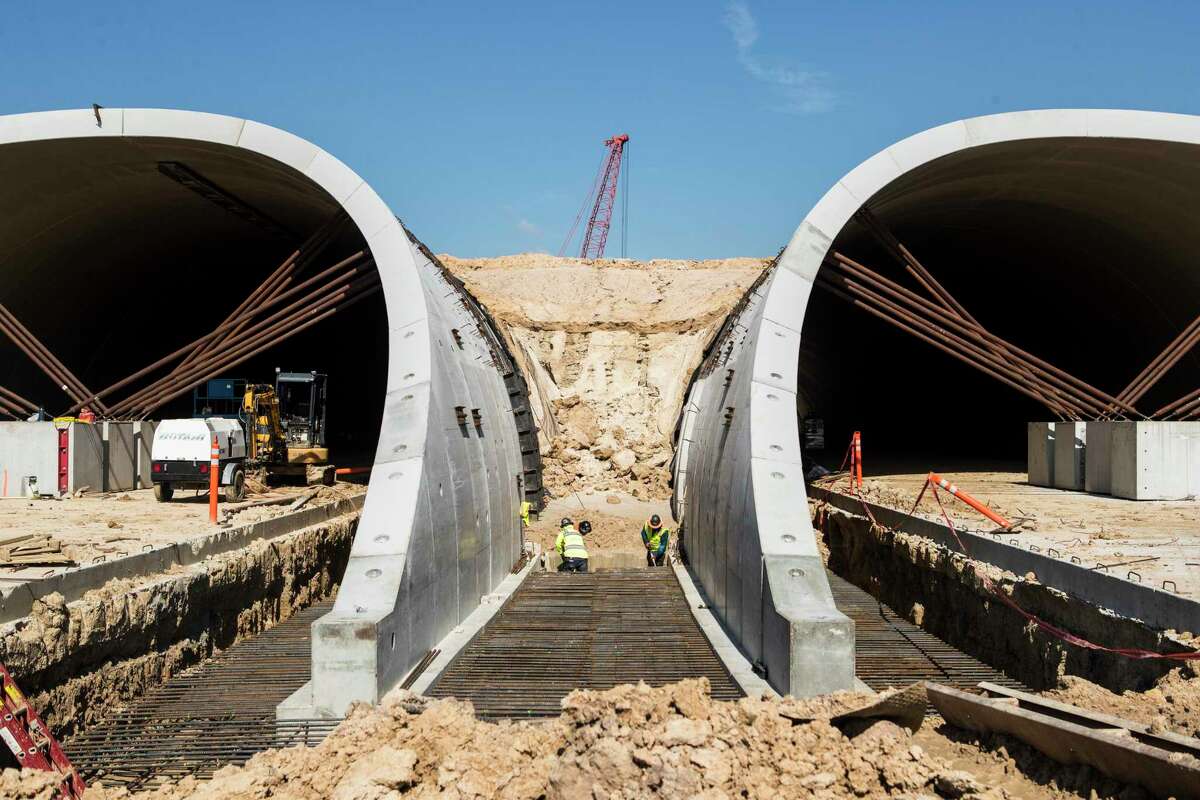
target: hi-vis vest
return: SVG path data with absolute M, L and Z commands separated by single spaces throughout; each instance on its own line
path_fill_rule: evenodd
M 556 544 L 556 551 L 564 558 L 577 558 L 588 559 L 588 553 L 584 544 L 582 535 L 577 532 L 573 526 L 568 526 L 561 529 Z
M 659 550 L 660 540 L 663 535 L 668 535 L 669 531 L 665 526 L 661 526 L 656 530 L 652 529 L 648 522 L 643 525 L 642 536 L 644 541 L 649 544 L 652 550 Z

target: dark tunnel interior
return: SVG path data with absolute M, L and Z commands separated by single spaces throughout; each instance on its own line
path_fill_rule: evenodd
M 184 140 L 108 137 L 10 144 L 0 149 L 0 172 L 6 179 L 0 202 L 0 301 L 93 391 L 99 391 L 216 327 L 305 239 L 337 213 L 338 203 L 305 176 L 278 162 L 239 148 Z M 276 369 L 328 373 L 328 428 L 332 458 L 340 465 L 370 464 L 379 430 L 387 377 L 387 323 L 381 292 L 218 375 L 272 384 Z M 74 403 L 7 338 L 0 336 L 0 384 L 58 415 Z M 353 223 L 348 223 L 302 277 L 309 277 L 366 245 Z M 151 415 L 151 419 L 193 415 L 191 390 Z M 121 398 L 141 382 L 108 398 Z M 182 164 L 184 171 L 159 167 Z M 200 187 L 186 178 L 198 175 Z
M 1193 145 L 1137 140 L 1071 138 L 1032 140 L 984 146 L 943 157 L 906 174 L 881 190 L 865 204 L 902 244 L 991 332 L 1114 396 L 1200 313 L 1200 271 L 1194 262 L 1200 240 L 1200 149 Z M 880 464 L 901 461 L 914 470 L 964 468 L 985 462 L 1023 471 L 1026 422 L 1056 419 L 1043 405 L 818 287 L 813 291 L 804 320 L 800 361 L 800 410 L 825 419 L 827 449 L 812 454 L 817 462 L 836 469 L 853 430 L 862 430 L 866 459 Z M 858 220 L 849 222 L 831 247 L 920 294 L 921 287 Z M 1200 352 L 1185 356 L 1136 406 L 1147 414 L 1196 388 Z

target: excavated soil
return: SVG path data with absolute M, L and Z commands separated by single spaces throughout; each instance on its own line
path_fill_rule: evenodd
M 1153 733 L 1169 731 L 1185 735 L 1200 737 L 1200 676 L 1194 667 L 1186 666 L 1171 671 L 1152 688 L 1143 692 L 1126 691 L 1118 695 L 1084 679 L 1072 676 L 1064 676 L 1061 687 L 1044 693 L 1049 698 L 1149 725 Z
M 826 508 L 813 521 L 821 533 L 830 568 L 939 638 L 1039 690 L 1057 689 L 1068 676 L 1082 677 L 1115 692 L 1143 691 L 1152 687 L 1172 668 L 1170 661 L 1135 659 L 1072 645 L 1034 625 L 991 592 L 989 582 L 1027 612 L 1083 638 L 1110 647 L 1131 647 L 1166 653 L 1190 651 L 1192 642 L 1080 601 L 1038 581 L 1034 573 L 1018 576 L 952 551 L 927 538 L 873 525 L 866 518 Z M 822 510 L 820 504 L 810 501 L 810 508 Z
M 544 483 L 553 498 L 586 488 L 598 491 L 625 490 L 638 498 L 667 498 L 672 435 L 690 375 L 727 314 L 761 272 L 768 260 L 748 258 L 707 261 L 652 260 L 648 261 L 560 259 L 540 253 L 484 259 L 438 258 L 460 279 L 497 322 L 528 382 L 543 457 Z
M 226 767 L 205 784 L 189 780 L 132 797 L 158 800 L 268 797 L 301 800 L 371 800 L 401 797 L 499 798 L 770 797 L 1008 797 L 1003 789 L 989 788 L 970 774 L 923 750 L 907 730 L 887 720 L 856 726 L 853 738 L 830 723 L 829 716 L 864 699 L 848 694 L 813 701 L 744 699 L 735 703 L 711 701 L 705 678 L 658 688 L 623 686 L 604 692 L 576 691 L 563 700 L 563 713 L 555 720 L 495 724 L 477 720 L 469 703 L 448 699 L 431 703 L 404 691 L 393 692 L 376 708 L 359 706 L 321 746 L 262 752 L 243 767 Z M 115 800 L 131 796 L 125 790 L 92 789 L 86 800 Z
M 346 515 L 187 566 L 176 566 L 166 573 L 112 581 L 68 604 L 58 592 L 34 600 L 31 615 L 0 627 L 0 662 L 6 665 L 49 726 L 62 737 L 94 723 L 176 673 L 247 636 L 260 632 L 334 591 L 349 554 L 357 513 Z

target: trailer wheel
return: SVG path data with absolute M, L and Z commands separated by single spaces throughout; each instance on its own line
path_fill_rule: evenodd
M 231 482 L 224 489 L 225 498 L 227 502 L 239 502 L 245 498 L 245 472 L 243 468 L 239 466 L 234 471 Z
M 173 495 L 173 487 L 168 483 L 154 483 L 154 495 L 156 500 L 160 502 L 166 502 L 170 501 Z

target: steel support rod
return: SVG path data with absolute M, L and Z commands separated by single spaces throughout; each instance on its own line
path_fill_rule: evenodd
M 1200 329 L 1200 316 L 1185 328 L 1161 351 L 1143 369 L 1117 396 L 1124 399 L 1140 388 L 1154 370 L 1158 367 L 1197 330 Z
M 865 205 L 858 213 L 859 217 L 886 248 L 891 249 L 908 271 L 934 298 L 939 300 L 947 310 L 982 330 L 983 327 L 967 310 L 916 258 Z M 1010 356 L 1005 350 L 1006 341 L 999 340 L 987 347 L 1003 359 Z M 1034 387 L 1038 384 L 1031 375 L 1025 375 L 1026 380 Z
M 253 326 L 248 330 L 243 330 L 235 337 L 226 341 L 221 347 L 227 347 L 262 329 L 266 325 L 303 306 L 330 294 L 340 285 L 350 280 L 360 268 L 351 268 L 334 280 L 298 299 Z M 169 384 L 194 366 L 212 357 L 215 351 L 209 351 L 185 367 L 173 371 L 167 375 L 139 390 L 118 404 L 117 411 L 123 413 L 131 411 L 136 403 Z M 250 316 L 254 316 L 260 311 L 281 301 L 294 292 L 289 291 L 269 303 L 248 312 Z M 231 320 L 222 327 L 238 324 L 241 320 Z M 357 255 L 334 266 L 339 266 L 358 256 Z M 295 292 L 300 291 L 302 287 L 296 286 Z
M 225 364 L 231 354 L 239 354 L 254 346 L 255 342 L 266 340 L 265 348 L 292 335 L 287 332 L 289 327 L 305 317 L 315 314 L 346 297 L 347 293 L 367 287 L 377 291 L 379 284 L 377 274 L 363 277 L 308 306 L 273 324 L 263 321 L 244 332 L 239 344 L 226 351 L 214 352 L 192 365 L 183 374 L 166 378 L 144 391 L 139 398 L 126 400 L 119 407 L 122 413 L 135 412 L 143 416 L 179 394 L 173 391 L 176 386 L 186 383 L 189 388 L 198 385 L 214 373 L 218 364 Z M 303 298 L 292 306 L 309 304 L 309 298 Z M 287 311 L 276 312 L 281 315 Z
M 993 349 L 983 350 L 989 357 L 989 363 L 1009 375 L 1011 379 L 1024 385 L 1032 392 L 1041 395 L 1041 402 L 1061 417 L 1080 418 L 1079 398 L 1067 388 L 1067 396 L 1057 388 L 1040 379 L 1032 384 L 1028 370 L 1020 370 L 1014 364 L 1014 359 L 1000 356 Z M 988 343 L 978 330 L 959 318 L 937 314 L 936 307 L 932 307 L 933 324 L 950 326 L 963 335 L 971 337 L 985 348 Z M 912 313 L 874 292 L 851 281 L 861 296 L 889 309 L 893 313 L 912 321 Z M 917 315 L 915 319 L 929 322 L 927 318 Z
M 1193 400 L 1200 399 L 1200 389 L 1196 389 L 1183 397 L 1161 408 L 1153 414 L 1154 417 L 1173 416 L 1177 413 L 1177 410 L 1186 405 L 1190 405 Z
M 53 382 L 72 399 L 79 400 L 80 396 L 50 362 L 43 358 L 30 342 L 21 335 L 20 329 L 10 324 L 6 309 L 0 304 L 0 330 Z
M 240 318 L 227 320 L 211 332 L 163 357 L 146 367 L 97 393 L 95 397 L 105 397 L 138 379 L 164 366 L 180 356 L 193 350 L 200 345 L 232 327 Z M 315 275 L 248 313 L 252 316 L 264 312 L 313 284 L 331 275 L 339 269 L 357 261 L 366 255 L 366 250 L 358 252 Z M 331 281 L 329 285 L 333 285 L 356 273 L 370 268 L 374 262 L 369 262 L 363 265 L 351 267 L 345 274 Z M 82 402 L 68 410 L 65 415 L 73 414 L 81 407 Z
M 1044 380 L 1049 381 L 1062 388 L 1087 399 L 1092 405 L 1102 406 L 1106 403 L 1117 403 L 1116 399 L 1026 351 L 999 338 L 977 324 L 972 326 L 960 319 L 957 324 L 973 330 L 975 334 L 1002 345 L 1006 353 L 1005 357 L 1024 361 L 1031 370 L 1044 376 Z M 868 282 L 892 296 L 943 320 L 948 324 L 955 324 L 954 318 L 947 318 L 940 309 L 925 298 L 871 270 L 862 264 L 834 251 L 831 256 L 834 260 L 833 265 L 845 272 Z M 1128 406 L 1122 408 L 1136 414 L 1136 410 Z
M 1024 375 L 1009 363 L 994 353 L 970 342 L 958 335 L 946 330 L 935 323 L 915 315 L 876 293 L 845 277 L 838 276 L 834 279 L 826 278 L 843 290 L 849 290 L 863 299 L 868 300 L 910 325 L 915 325 L 929 335 L 937 337 L 946 345 L 967 351 L 976 358 L 991 366 L 994 371 L 1006 375 L 1012 383 L 1022 383 L 1032 394 L 1040 394 L 1024 380 Z M 1043 396 L 1040 401 L 1057 414 L 1061 415 L 1075 413 L 1067 406 L 1067 402 L 1055 392 L 1051 400 Z
M 35 351 L 39 352 L 47 364 L 52 365 L 64 384 L 68 385 L 81 397 L 86 397 L 91 393 L 88 389 L 55 355 L 4 306 L 0 304 L 0 316 L 4 316 L 12 329 L 18 332 Z M 98 403 L 96 408 L 107 414 L 107 407 L 102 403 Z
M 1142 397 L 1200 341 L 1200 318 L 1198 318 L 1189 334 L 1179 345 L 1174 348 L 1173 352 L 1151 371 L 1141 383 L 1125 401 L 1135 403 Z
M 346 285 L 330 285 L 299 299 L 265 319 L 255 324 L 227 346 L 224 351 L 219 350 L 208 354 L 189 366 L 182 373 L 173 373 L 146 387 L 118 404 L 117 411 L 122 414 L 136 413 L 145 402 L 149 402 L 178 383 L 190 379 L 198 370 L 203 371 L 230 349 L 236 348 L 253 337 L 266 337 L 280 325 L 292 323 L 327 305 L 341 292 L 377 279 L 376 275 L 366 275 Z
M 867 304 L 843 292 L 827 280 L 818 279 L 815 285 L 866 311 L 888 323 L 908 333 L 959 360 L 989 375 L 1039 403 L 1044 404 L 1045 400 L 1023 385 L 1014 382 L 984 365 L 970 360 L 962 353 L 924 334 L 896 318 L 888 316 Z
M 245 345 L 237 351 L 228 353 L 225 359 L 213 364 L 209 374 L 236 367 L 264 351 L 337 313 L 346 309 L 380 290 L 382 285 L 375 282 L 309 320 L 299 325 L 292 327 L 286 322 L 279 325 L 268 335 L 263 336 L 269 340 L 247 351 Z M 152 405 L 143 411 L 140 418 L 144 418 L 158 408 L 184 394 L 207 380 L 209 376 L 205 375 L 190 382 L 162 398 L 152 401 Z
M 272 272 L 222 323 L 234 321 L 241 316 L 265 295 L 286 279 L 294 270 L 295 264 L 303 257 L 307 250 L 320 244 L 322 251 L 334 234 L 348 218 L 344 211 L 339 210 L 333 217 L 315 231 Z M 212 342 L 186 357 L 174 371 L 178 371 L 185 367 L 207 350 L 221 342 Z
M 0 395 L 6 396 L 11 404 L 20 409 L 26 409 L 28 413 L 32 414 L 38 410 L 38 406 L 32 402 L 10 390 L 0 385 Z
M 15 420 L 21 418 L 22 412 L 9 400 L 2 396 L 0 396 L 0 413 L 3 413 Z
M 337 231 L 346 218 L 344 213 L 339 213 L 336 217 L 320 229 L 314 237 L 313 243 L 301 248 L 298 255 L 274 281 L 269 287 L 265 283 L 261 288 L 267 288 L 258 298 L 251 298 L 246 310 L 252 310 L 260 304 L 273 300 L 286 290 L 295 275 L 299 274 L 331 244 Z M 207 344 L 202 352 L 210 352 L 226 344 L 230 340 L 236 337 L 244 327 L 248 314 L 242 313 L 243 322 L 237 325 L 230 331 Z

